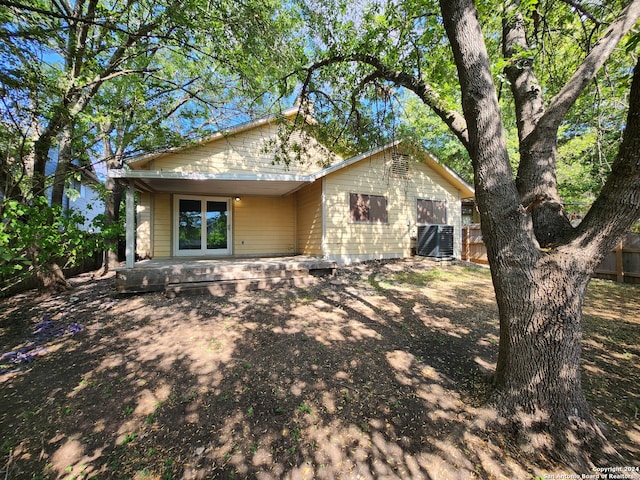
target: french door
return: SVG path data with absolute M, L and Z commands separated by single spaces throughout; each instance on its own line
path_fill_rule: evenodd
M 175 196 L 174 201 L 174 255 L 202 256 L 209 255 L 227 255 L 231 253 L 231 215 L 229 198 L 184 196 Z

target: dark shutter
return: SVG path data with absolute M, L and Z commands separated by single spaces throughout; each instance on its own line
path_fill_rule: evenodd
M 350 195 L 350 222 L 373 222 L 388 223 L 387 199 L 383 196 L 352 193 Z
M 433 200 L 417 199 L 417 224 L 446 224 L 447 220 L 446 201 L 440 200 Z

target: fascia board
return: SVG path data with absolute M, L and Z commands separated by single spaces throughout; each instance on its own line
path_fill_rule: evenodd
M 191 180 L 229 180 L 252 181 L 283 181 L 306 182 L 312 181 L 311 175 L 276 174 L 272 173 L 220 173 L 188 172 L 156 171 L 115 169 L 109 171 L 110 178 L 137 179 L 169 179 L 174 180 L 178 179 Z

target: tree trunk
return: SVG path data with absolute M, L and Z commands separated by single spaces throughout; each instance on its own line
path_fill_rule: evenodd
M 108 228 L 119 221 L 120 215 L 120 206 L 122 201 L 124 186 L 112 178 L 108 176 L 105 186 L 106 191 L 105 204 L 105 227 Z M 117 152 L 113 151 L 110 134 L 112 130 L 111 124 L 102 125 L 103 141 L 103 148 L 108 170 L 113 169 L 119 169 L 123 167 L 124 149 L 125 149 L 124 134 L 120 132 L 117 136 L 118 140 Z M 101 275 L 105 275 L 112 269 L 118 266 L 119 262 L 118 249 L 118 236 L 106 235 L 104 239 L 105 245 Z
M 44 265 L 35 272 L 39 283 L 39 290 L 46 292 L 59 293 L 67 290 L 71 288 L 71 286 L 66 279 L 59 265 L 56 262 Z
M 590 273 L 588 262 L 573 246 L 540 255 L 536 262 L 534 254 L 521 262 L 520 272 L 507 275 L 498 268 L 492 268 L 500 318 L 500 346 L 495 378 L 494 401 L 503 417 L 507 419 L 525 451 L 554 457 L 580 471 L 588 472 L 588 462 L 603 460 L 607 463 L 607 456 L 614 454 L 591 414 L 582 390 L 580 365 L 582 333 L 582 308 Z M 496 251 L 490 254 L 490 262 L 496 264 Z M 514 262 L 523 259 L 511 258 Z
M 606 458 L 613 453 L 592 415 L 582 391 L 580 362 L 582 333 L 581 312 L 590 275 L 609 247 L 640 213 L 640 196 L 635 189 L 640 178 L 637 155 L 624 154 L 634 148 L 621 148 L 621 155 L 626 155 L 625 165 L 605 189 L 608 205 L 617 198 L 628 210 L 623 219 L 609 214 L 593 222 L 594 227 L 575 230 L 562 218 L 555 182 L 556 129 L 538 124 L 542 109 L 540 98 L 529 91 L 535 80 L 525 68 L 512 72 L 512 82 L 522 86 L 524 97 L 518 99 L 519 127 L 522 155 L 517 188 L 510 168 L 503 125 L 489 61 L 473 0 L 441 0 L 440 4 L 459 75 L 463 108 L 469 131 L 469 151 L 473 164 L 476 195 L 499 310 L 500 326 L 500 344 L 495 379 L 494 401 L 508 430 L 516 432 L 523 445 L 534 454 L 558 459 L 565 465 L 587 473 L 590 461 L 609 463 Z M 640 101 L 634 101 L 640 88 L 637 70 L 631 92 L 630 119 L 640 111 Z M 624 140 L 639 137 L 640 128 L 629 121 Z M 623 188 L 613 188 L 624 180 Z M 601 228 L 604 232 L 596 234 L 595 228 Z M 527 78 L 515 78 L 525 72 Z M 523 39 L 516 34 L 512 39 Z
M 69 166 L 73 160 L 72 155 L 73 150 L 72 147 L 73 123 L 70 123 L 63 128 L 59 143 L 59 153 L 52 187 L 51 200 L 51 205 L 63 205 L 64 190 L 69 170 Z
M 105 199 L 105 218 L 104 223 L 107 228 L 119 221 L 119 213 L 123 195 L 123 186 L 109 177 L 105 185 L 107 193 Z M 118 266 L 120 260 L 118 253 L 118 237 L 107 235 L 104 239 L 105 248 L 103 255 L 103 262 L 100 275 L 104 275 L 114 268 Z
M 29 169 L 32 171 L 31 188 L 31 197 L 45 196 L 46 186 L 46 164 L 49 159 L 49 153 L 55 138 L 68 120 L 68 112 L 64 112 L 63 109 L 57 109 L 47 124 L 42 130 L 38 127 L 38 132 L 34 138 L 33 151 L 33 167 Z
M 64 192 L 68 171 L 72 158 L 72 139 L 73 127 L 70 122 L 62 130 L 60 141 L 58 160 L 54 176 L 51 193 L 51 206 L 63 205 Z M 60 292 L 69 289 L 70 285 L 67 281 L 56 259 L 49 259 L 36 269 L 36 276 L 38 280 L 40 290 L 51 292 Z M 60 214 L 65 215 L 64 210 Z M 32 248 L 36 249 L 39 247 L 35 246 Z M 49 221 L 53 221 L 52 217 Z
M 66 279 L 62 270 L 58 264 L 54 261 L 43 264 L 40 264 L 38 260 L 38 246 L 33 246 L 29 248 L 29 255 L 34 271 L 35 276 L 38 283 L 38 289 L 42 291 L 56 293 L 68 290 L 71 286 Z

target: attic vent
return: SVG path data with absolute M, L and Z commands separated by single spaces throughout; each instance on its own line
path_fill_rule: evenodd
M 403 154 L 398 153 L 397 151 L 393 151 L 391 157 L 391 172 L 393 176 L 404 178 L 408 177 L 409 167 L 409 155 Z

